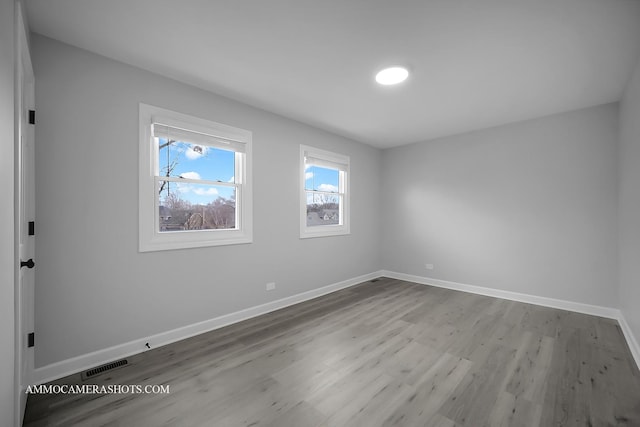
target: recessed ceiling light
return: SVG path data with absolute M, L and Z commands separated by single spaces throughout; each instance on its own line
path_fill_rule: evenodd
M 408 78 L 409 73 L 407 69 L 403 67 L 394 67 L 385 68 L 376 74 L 376 80 L 379 84 L 384 85 L 392 85 L 400 83 Z

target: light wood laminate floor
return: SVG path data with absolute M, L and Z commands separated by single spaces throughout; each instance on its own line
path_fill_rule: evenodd
M 275 427 L 384 426 L 640 426 L 640 375 L 616 321 L 609 319 L 383 278 L 338 292 L 129 358 L 129 364 L 83 382 L 78 374 L 61 380 L 57 384 L 169 384 L 169 395 L 29 395 L 25 426 L 271 426 Z

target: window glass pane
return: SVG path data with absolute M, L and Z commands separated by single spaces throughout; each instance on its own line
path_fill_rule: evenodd
M 340 209 L 341 197 L 338 195 L 333 195 L 321 193 L 316 193 L 308 191 L 306 193 L 307 200 L 306 207 L 307 215 L 306 224 L 308 227 L 328 225 L 337 225 L 341 223 L 340 218 Z
M 225 182 L 234 182 L 235 172 L 235 152 L 208 146 L 169 140 L 162 138 L 158 138 L 158 162 L 157 169 L 160 176 L 182 177 L 186 178 Z
M 232 187 L 167 181 L 158 181 L 159 211 L 159 232 L 195 230 L 228 229 L 235 229 L 236 225 L 235 217 L 236 195 L 236 189 Z
M 338 170 L 311 165 L 306 165 L 305 172 L 305 190 L 311 190 L 333 192 L 339 192 L 339 177 L 340 173 Z

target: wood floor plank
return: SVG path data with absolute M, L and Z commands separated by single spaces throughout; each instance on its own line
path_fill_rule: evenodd
M 451 398 L 456 388 L 470 370 L 472 363 L 468 361 L 445 352 L 432 367 L 422 374 L 416 384 L 415 392 L 410 396 L 384 421 L 383 426 L 414 425 L 425 425 L 431 420 L 446 401 Z
M 555 339 L 545 336 L 537 336 L 530 332 L 526 332 L 523 336 L 523 340 L 520 354 L 516 361 L 516 366 L 504 390 L 517 397 L 521 397 L 531 402 L 542 403 L 542 398 L 547 381 L 554 345 Z
M 542 409 L 542 405 L 534 403 L 524 398 L 520 398 L 508 392 L 500 392 L 486 424 L 485 425 L 493 427 L 535 427 L 540 426 L 540 421 Z
M 473 367 L 463 379 L 451 396 L 439 411 L 443 415 L 461 425 L 483 425 L 490 416 L 491 410 L 496 403 L 498 392 L 509 372 L 509 362 L 517 356 L 514 350 L 496 345 L 492 345 L 486 353 L 486 357 L 473 362 Z
M 90 395 L 29 395 L 24 425 L 28 427 L 59 426 L 188 426 L 353 427 L 406 426 L 452 427 L 503 426 L 640 426 L 640 375 L 617 321 L 385 278 L 381 278 L 280 310 L 128 358 L 129 364 L 84 381 L 79 374 L 58 380 L 56 384 L 130 385 L 169 384 L 169 395 L 121 394 Z

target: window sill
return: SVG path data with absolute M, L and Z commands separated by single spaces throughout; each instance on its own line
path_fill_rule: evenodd
M 333 228 L 324 228 L 328 226 L 323 226 L 321 230 L 314 230 L 312 231 L 306 228 L 300 232 L 300 239 L 316 238 L 323 237 L 328 237 L 346 235 L 351 235 L 350 230 L 345 226 L 340 226 Z
M 214 238 L 205 235 L 201 232 L 189 238 L 182 233 L 178 234 L 160 234 L 151 239 L 144 241 L 140 240 L 139 245 L 139 252 L 150 252 L 168 250 L 197 248 L 221 246 L 245 244 L 249 244 L 253 242 L 252 237 L 240 232 L 226 232 L 227 236 L 217 236 Z

